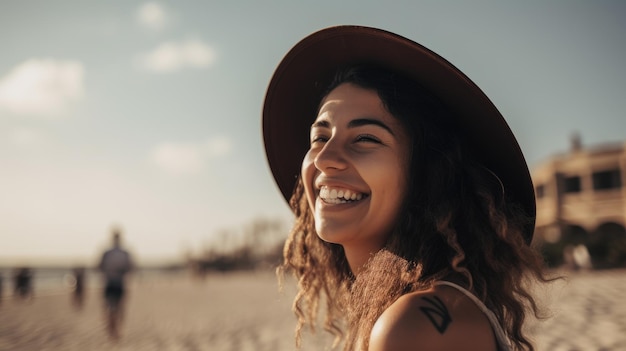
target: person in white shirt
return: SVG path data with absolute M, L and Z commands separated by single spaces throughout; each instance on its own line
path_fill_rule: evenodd
M 104 278 L 104 286 L 105 314 L 107 321 L 108 332 L 112 338 L 119 338 L 119 325 L 122 319 L 124 298 L 126 293 L 126 287 L 125 280 L 128 273 L 132 271 L 133 265 L 131 255 L 125 250 L 121 248 L 121 234 L 119 229 L 113 229 L 112 233 L 113 247 L 104 252 L 99 264 L 99 269 L 102 273 Z

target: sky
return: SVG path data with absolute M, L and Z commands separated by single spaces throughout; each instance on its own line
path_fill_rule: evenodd
M 471 78 L 492 100 L 512 128 L 531 168 L 554 154 L 567 151 L 571 134 L 579 132 L 585 145 L 626 141 L 626 3 L 621 1 L 460 1 L 273 0 L 263 1 L 166 1 L 152 2 L 120 0 L 92 2 L 73 0 L 37 1 L 1 0 L 0 5 L 0 235 L 0 264 L 27 264 L 44 262 L 92 264 L 109 241 L 111 226 L 120 226 L 126 243 L 140 263 L 180 259 L 184 253 L 213 245 L 224 230 L 235 232 L 258 217 L 291 220 L 290 213 L 275 184 L 265 160 L 261 130 L 261 113 L 265 90 L 279 61 L 296 42 L 316 30 L 339 24 L 357 24 L 385 29 L 412 39 L 443 56 Z

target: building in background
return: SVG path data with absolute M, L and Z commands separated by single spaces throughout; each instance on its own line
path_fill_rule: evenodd
M 533 169 L 532 176 L 535 186 L 537 202 L 536 243 L 543 252 L 549 264 L 557 266 L 565 264 L 578 268 L 585 267 L 606 268 L 626 266 L 626 143 L 617 143 L 583 147 L 580 137 L 577 135 L 572 138 L 569 152 L 552 157 Z

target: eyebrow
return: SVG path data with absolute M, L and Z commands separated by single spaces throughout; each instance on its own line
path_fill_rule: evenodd
M 374 125 L 380 127 L 384 129 L 392 135 L 395 136 L 391 128 L 381 121 L 376 119 L 366 118 L 361 118 L 352 120 L 348 124 L 348 128 L 353 128 L 370 125 Z M 320 127 L 324 127 L 329 128 L 330 124 L 328 121 L 322 120 L 320 121 L 316 121 L 310 128 Z

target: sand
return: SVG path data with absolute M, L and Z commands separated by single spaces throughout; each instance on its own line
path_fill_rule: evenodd
M 108 338 L 103 325 L 100 291 L 94 288 L 88 290 L 81 309 L 74 305 L 68 291 L 37 294 L 31 302 L 5 297 L 0 303 L 0 351 L 64 350 L 134 350 L 198 351 L 207 350 L 257 350 L 278 351 L 295 350 L 293 335 L 295 319 L 290 310 L 294 289 L 290 284 L 283 293 L 279 295 L 275 276 L 270 272 L 223 274 L 210 275 L 202 282 L 184 276 L 134 279 L 131 284 L 121 340 L 114 342 Z M 540 323 L 534 321 L 528 325 L 538 350 L 563 351 L 626 350 L 626 302 L 623 297 L 626 290 L 626 270 L 615 270 L 602 272 L 571 274 L 567 282 L 554 285 L 549 291 L 539 291 L 543 300 L 551 307 L 553 318 Z M 306 336 L 302 350 L 328 350 L 332 339 L 323 333 L 317 336 Z

